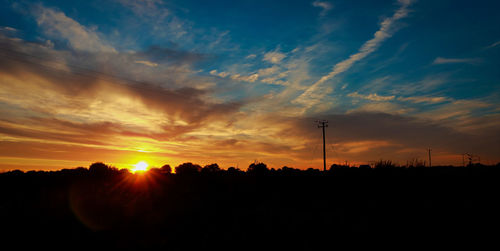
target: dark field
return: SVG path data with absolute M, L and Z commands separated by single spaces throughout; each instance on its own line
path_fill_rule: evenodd
M 497 246 L 498 230 L 500 221 L 498 199 L 500 167 L 471 166 L 467 167 L 400 168 L 339 168 L 329 172 L 288 170 L 243 172 L 237 170 L 170 174 L 158 169 L 136 175 L 113 169 L 88 170 L 83 168 L 49 172 L 12 172 L 0 174 L 0 194 L 1 236 L 3 244 L 14 244 L 20 247 L 60 247 L 68 249 L 85 249 L 98 248 L 186 250 L 200 249 L 261 250 L 265 249 L 282 250 L 290 249 L 321 250 L 345 246 L 354 247 L 393 246 L 402 249 L 415 247 L 430 248 L 471 245 L 473 249 L 488 244 Z

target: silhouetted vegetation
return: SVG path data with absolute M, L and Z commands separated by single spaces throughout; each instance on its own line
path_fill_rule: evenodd
M 269 171 L 266 164 L 259 162 L 254 163 L 250 164 L 247 170 L 247 172 L 248 174 L 263 175 L 267 174 Z
M 191 163 L 185 163 L 175 167 L 175 175 L 169 165 L 136 174 L 97 162 L 86 168 L 65 169 L 58 171 L 11 171 L 0 174 L 0 209 L 3 243 L 16 243 L 19 249 L 24 246 L 78 248 L 124 248 L 128 249 L 161 248 L 171 250 L 213 249 L 252 250 L 272 249 L 277 250 L 295 249 L 312 250 L 330 249 L 344 245 L 355 246 L 396 243 L 402 248 L 452 240 L 471 241 L 477 246 L 490 238 L 496 238 L 496 232 L 489 230 L 500 223 L 499 210 L 496 200 L 499 189 L 500 166 L 471 165 L 467 167 L 442 166 L 429 168 L 417 160 L 401 166 L 384 159 L 369 166 L 352 167 L 345 165 L 333 165 L 325 172 L 313 168 L 302 170 L 285 166 L 278 169 L 269 169 L 265 163 L 251 163 L 246 172 L 233 167 L 222 169 L 215 163 L 203 166 Z M 474 241 L 477 236 L 483 238 L 481 243 Z
M 213 164 L 207 165 L 202 168 L 201 172 L 204 173 L 213 173 L 220 172 L 221 170 L 218 165 L 219 164 L 214 163 Z
M 200 165 L 190 163 L 189 161 L 188 163 L 184 163 L 180 165 L 175 168 L 175 173 L 179 175 L 191 175 L 199 173 L 201 170 L 202 169 Z
M 166 164 L 167 165 L 163 165 L 160 169 L 161 172 L 167 174 L 168 174 L 172 173 L 172 169 L 170 165 Z

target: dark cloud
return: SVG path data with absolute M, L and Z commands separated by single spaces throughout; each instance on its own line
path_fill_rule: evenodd
M 498 129 L 496 134 L 487 133 L 483 134 L 473 134 L 464 132 L 426 120 L 392 114 L 364 112 L 360 113 L 325 115 L 320 118 L 329 120 L 329 126 L 327 129 L 327 140 L 331 143 L 344 143 L 360 141 L 387 141 L 399 145 L 391 147 L 395 150 L 405 148 L 418 148 L 425 149 L 429 147 L 438 150 L 459 154 L 466 152 L 471 152 L 484 155 L 491 158 L 497 158 L 500 154 L 500 143 Z M 285 131 L 283 136 L 300 137 L 304 140 L 313 139 L 318 136 L 318 130 L 315 126 L 315 118 L 296 119 L 295 122 L 290 121 L 294 126 Z
M 241 107 L 242 103 L 238 102 L 216 103 L 212 103 L 204 98 L 205 91 L 189 88 L 184 88 L 176 90 L 170 90 L 157 86 L 145 84 L 139 86 L 131 86 L 130 90 L 141 98 L 144 103 L 151 107 L 164 110 L 169 114 L 173 114 L 178 116 L 189 123 L 195 123 L 200 122 L 210 117 L 219 118 L 228 116 L 228 115 L 237 111 Z
M 72 96 L 84 95 L 90 98 L 104 87 L 113 90 L 120 91 L 127 95 L 137 98 L 149 107 L 154 109 L 163 111 L 168 116 L 174 119 L 181 119 L 191 124 L 200 124 L 209 118 L 220 119 L 237 111 L 243 105 L 242 101 L 227 102 L 215 101 L 209 97 L 216 90 L 204 88 L 197 88 L 198 84 L 210 80 L 192 76 L 190 71 L 177 69 L 180 65 L 192 63 L 204 57 L 199 54 L 179 51 L 154 46 L 143 52 L 133 53 L 115 53 L 109 52 L 99 53 L 76 51 L 60 51 L 46 47 L 42 44 L 26 42 L 22 40 L 0 36 L 0 72 L 14 76 L 21 79 L 28 73 L 43 78 L 50 85 L 45 87 L 63 95 Z M 139 59 L 144 59 L 144 57 L 159 62 L 169 62 L 170 66 L 153 67 L 143 66 L 135 62 Z
M 81 134 L 67 131 L 55 132 L 50 132 L 46 130 L 35 129 L 29 128 L 18 128 L 12 127 L 0 126 L 0 133 L 11 136 L 24 138 L 41 140 L 62 142 L 73 143 L 87 144 L 96 145 L 104 145 L 108 143 L 104 143 L 106 140 L 102 138 L 96 138 L 97 134 L 90 134 L 92 133 L 85 134 Z
M 31 42 L 27 42 L 20 39 L 5 37 L 0 35 L 0 53 L 2 57 L 0 59 L 0 72 L 17 77 L 22 79 L 27 74 L 33 74 L 47 80 L 52 86 L 49 88 L 54 88 L 67 94 L 78 95 L 82 92 L 87 92 L 95 88 L 99 76 L 94 69 L 87 68 L 78 66 L 68 65 L 68 61 L 78 61 L 87 62 L 81 59 L 71 59 L 76 55 L 68 51 L 57 51 L 41 43 Z

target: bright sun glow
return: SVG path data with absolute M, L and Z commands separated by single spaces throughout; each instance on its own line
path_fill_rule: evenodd
M 134 172 L 146 171 L 149 165 L 145 162 L 143 161 L 141 161 L 134 165 L 135 168 L 132 169 L 133 173 Z

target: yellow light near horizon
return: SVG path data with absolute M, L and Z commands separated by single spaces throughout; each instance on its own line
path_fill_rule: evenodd
M 136 172 L 147 171 L 147 169 L 149 165 L 144 161 L 141 161 L 134 165 L 135 168 L 132 169 L 133 172 Z

